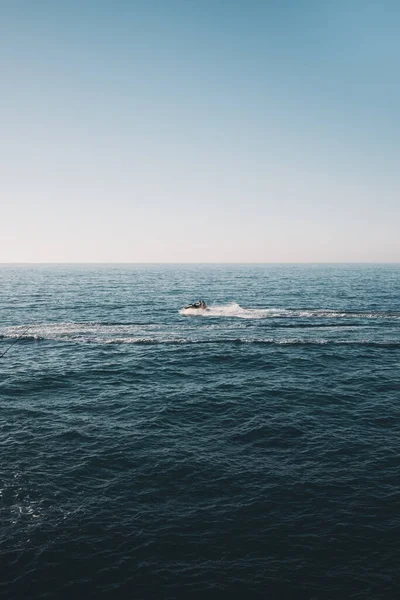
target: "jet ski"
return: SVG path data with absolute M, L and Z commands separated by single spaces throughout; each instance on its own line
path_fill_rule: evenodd
M 207 305 L 206 304 L 203 300 L 200 300 L 196 302 L 188 305 L 188 306 L 185 307 L 185 309 L 198 309 L 203 310 L 207 309 Z

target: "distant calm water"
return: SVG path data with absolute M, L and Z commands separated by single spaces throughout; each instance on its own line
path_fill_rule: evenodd
M 271 600 L 398 599 L 400 590 L 400 265 L 147 265 L 101 266 L 0 266 L 0 354 L 22 333 L 22 337 L 0 360 L 0 597 L 10 599 L 202 599 L 261 598 Z M 181 311 L 186 304 L 202 297 L 211 307 L 210 312 Z

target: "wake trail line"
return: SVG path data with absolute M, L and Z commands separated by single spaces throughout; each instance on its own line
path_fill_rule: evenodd
M 4 357 L 5 355 L 11 348 L 15 344 L 22 338 L 27 331 L 33 327 L 33 325 L 29 325 L 31 326 L 26 327 L 22 332 L 8 347 L 0 356 L 0 359 Z

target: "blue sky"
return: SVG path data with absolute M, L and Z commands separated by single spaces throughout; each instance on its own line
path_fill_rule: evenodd
M 49 0 L 0 0 L 1 77 L 0 112 L 0 171 L 1 213 L 0 262 L 303 262 L 400 261 L 400 194 L 399 155 L 400 113 L 399 42 L 400 3 L 394 1 L 240 0 L 87 0 L 60 2 Z

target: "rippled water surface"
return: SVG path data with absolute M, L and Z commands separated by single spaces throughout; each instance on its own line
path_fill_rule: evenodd
M 149 265 L 45 266 L 0 266 L 0 446 L 0 596 L 6 598 L 79 598 L 192 599 L 267 598 L 272 600 L 395 599 L 399 594 L 400 458 L 400 265 Z M 207 302 L 208 311 L 185 309 L 185 305 L 201 298 Z

